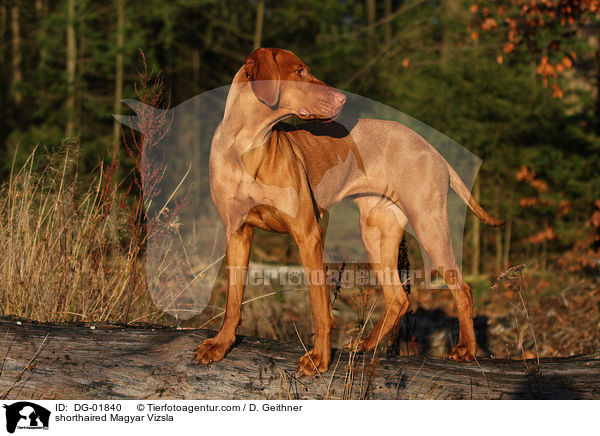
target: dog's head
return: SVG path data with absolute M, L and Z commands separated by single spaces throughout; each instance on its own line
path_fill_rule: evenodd
M 339 114 L 346 100 L 346 96 L 342 93 L 335 90 L 313 76 L 306 64 L 290 51 L 273 48 L 259 48 L 248 56 L 244 66 L 246 77 L 250 82 L 254 95 L 263 103 L 272 108 L 284 109 L 306 120 L 315 119 L 326 121 L 335 119 Z

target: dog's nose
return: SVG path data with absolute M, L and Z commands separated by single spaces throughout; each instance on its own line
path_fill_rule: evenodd
M 345 104 L 347 98 L 346 98 L 345 94 L 342 93 L 337 91 L 334 91 L 334 97 L 336 101 L 340 106 L 344 104 Z

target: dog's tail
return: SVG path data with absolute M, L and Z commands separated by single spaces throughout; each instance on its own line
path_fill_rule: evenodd
M 450 186 L 467 205 L 470 210 L 484 223 L 493 227 L 501 226 L 506 222 L 502 219 L 496 218 L 487 213 L 483 208 L 473 197 L 469 189 L 465 185 L 461 178 L 445 159 L 443 159 L 450 176 Z

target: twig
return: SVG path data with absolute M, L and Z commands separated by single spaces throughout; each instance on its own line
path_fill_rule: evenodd
M 520 290 L 525 290 L 524 278 L 523 277 L 522 269 L 518 270 L 521 283 L 521 287 L 519 291 L 519 296 L 523 305 L 525 313 L 526 318 L 528 322 L 531 333 L 533 338 L 534 344 L 536 351 L 536 357 L 538 371 L 540 368 L 539 351 L 537 342 L 534 330 L 532 321 L 529 313 L 528 306 L 527 297 L 524 298 Z
M 0 376 L 2 375 L 3 369 L 9 352 L 11 348 L 13 343 L 14 343 L 14 338 L 13 340 L 7 348 L 5 355 L 2 361 L 2 363 L 0 367 Z M 9 331 L 7 330 L 3 343 L 3 348 L 6 343 L 8 337 Z
M 343 351 L 341 348 L 339 351 L 338 349 L 338 358 L 334 367 L 332 371 L 328 386 L 328 391 L 331 391 L 331 386 L 333 382 L 336 371 L 341 360 L 341 358 Z
M 415 374 L 412 379 L 408 382 L 405 388 L 405 391 L 409 389 L 408 388 L 415 380 L 420 373 L 425 363 L 424 361 L 423 361 L 419 369 Z M 403 393 L 400 397 L 400 400 L 404 395 L 404 391 Z
M 21 379 L 27 369 L 32 369 L 32 365 L 35 360 L 41 352 L 44 345 L 50 333 L 47 333 L 39 347 L 34 355 L 25 367 L 21 371 L 16 379 L 11 385 L 4 393 L 0 399 L 2 400 L 6 399 L 6 397 L 18 383 Z
M 475 355 L 473 357 L 486 381 L 488 392 L 488 399 L 491 394 L 490 388 L 489 381 L 478 360 Z
M 292 292 L 302 290 L 306 291 L 308 289 L 288 289 L 286 290 L 282 290 L 276 291 L 266 294 L 264 294 L 242 302 L 242 306 L 251 302 L 265 298 L 271 296 L 287 292 Z M 223 311 L 218 314 L 214 316 L 204 323 L 198 328 L 200 329 L 211 323 L 211 322 L 225 314 L 225 311 Z
M 327 384 L 324 379 L 321 373 L 312 359 L 312 358 L 300 336 L 295 323 L 292 319 L 292 323 L 294 327 L 295 331 L 306 354 L 309 358 L 317 373 L 324 385 L 327 390 L 327 396 L 330 397 L 330 392 L 329 392 Z

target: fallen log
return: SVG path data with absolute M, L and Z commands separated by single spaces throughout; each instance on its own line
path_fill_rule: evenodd
M 540 359 L 539 369 L 536 361 L 481 359 L 477 362 L 457 362 L 431 357 L 406 357 L 384 356 L 335 350 L 330 370 L 318 377 L 298 377 L 294 374 L 295 362 L 304 352 L 302 346 L 251 337 L 240 337 L 224 360 L 210 366 L 197 366 L 192 362 L 193 350 L 202 340 L 213 335 L 213 331 L 88 325 L 52 325 L 2 319 L 0 325 L 0 398 L 9 399 L 321 399 L 578 399 L 600 399 L 600 353 L 564 358 Z

